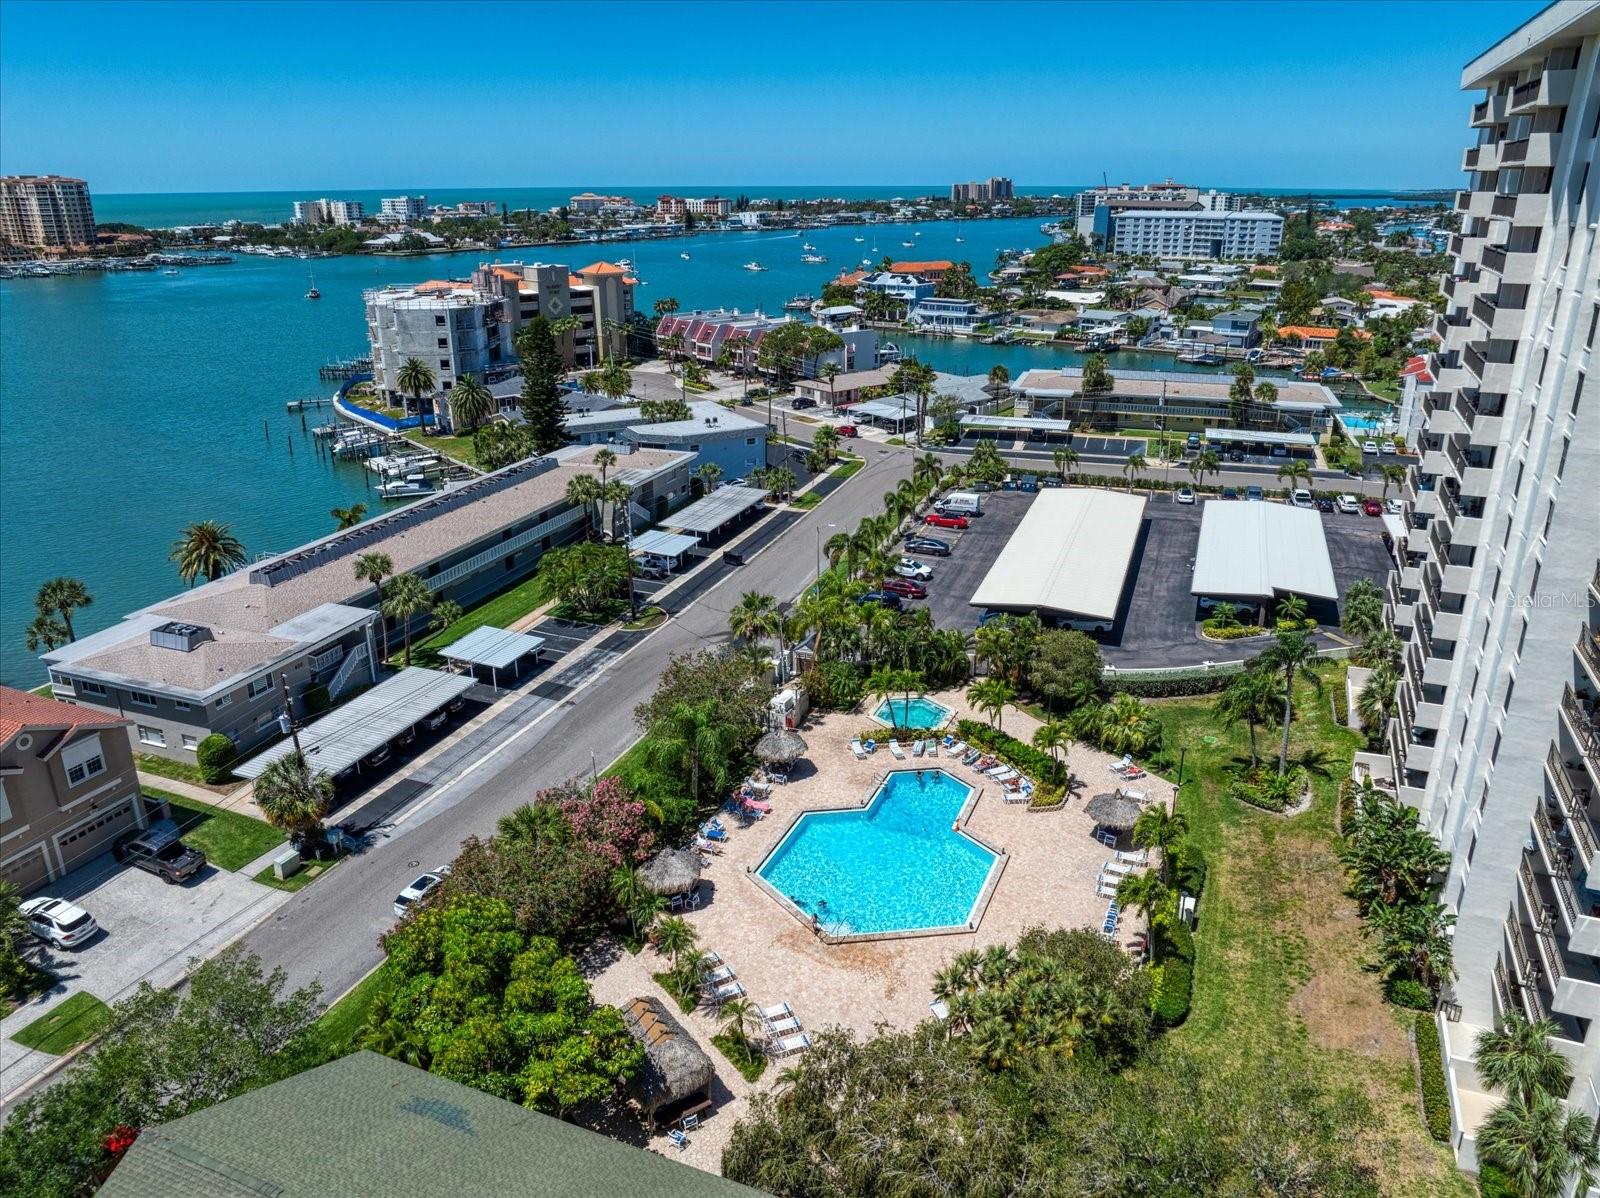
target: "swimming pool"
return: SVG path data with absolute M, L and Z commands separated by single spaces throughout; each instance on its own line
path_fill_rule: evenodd
M 879 706 L 874 715 L 881 722 L 898 729 L 928 729 L 941 727 L 952 713 L 951 709 L 924 696 L 909 699 L 901 698 L 889 699 Z
M 973 788 L 939 769 L 890 772 L 866 808 L 804 813 L 756 871 L 757 876 L 836 937 L 966 927 L 973 918 L 975 905 L 1001 858 L 976 841 L 952 828 Z

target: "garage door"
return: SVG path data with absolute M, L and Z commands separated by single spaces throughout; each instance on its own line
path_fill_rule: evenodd
M 43 846 L 35 846 L 0 867 L 0 880 L 13 884 L 24 896 L 33 889 L 43 885 L 49 880 L 48 869 Z
M 119 804 L 101 812 L 56 838 L 62 861 L 68 871 L 85 864 L 100 853 L 109 851 L 113 838 L 137 827 L 134 815 L 133 800 L 131 796 Z

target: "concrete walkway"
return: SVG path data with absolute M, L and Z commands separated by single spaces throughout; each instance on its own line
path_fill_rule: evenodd
M 163 791 L 219 807 L 224 806 L 227 800 L 232 796 L 233 792 L 220 792 L 198 784 L 143 771 L 138 771 L 138 779 L 142 786 Z

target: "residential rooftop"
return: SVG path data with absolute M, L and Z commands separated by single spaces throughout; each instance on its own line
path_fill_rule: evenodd
M 1193 399 L 1227 402 L 1232 377 L 1179 371 L 1129 371 L 1112 368 L 1114 383 L 1112 394 L 1125 397 L 1159 398 L 1164 394 L 1169 399 Z M 1029 369 L 1012 382 L 1012 389 L 1032 395 L 1074 397 L 1082 390 L 1082 370 L 1079 366 L 1057 369 Z M 1301 380 L 1269 379 L 1278 389 L 1278 400 L 1312 403 L 1331 409 L 1340 408 L 1340 402 L 1325 385 Z

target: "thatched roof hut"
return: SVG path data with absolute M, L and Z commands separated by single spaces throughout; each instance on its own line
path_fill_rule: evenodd
M 1114 831 L 1125 831 L 1133 827 L 1143 809 L 1139 802 L 1118 792 L 1095 795 L 1085 806 L 1085 812 L 1101 826 Z
M 694 888 L 700 877 L 701 867 L 698 855 L 688 850 L 669 848 L 657 854 L 639 870 L 640 877 L 655 894 L 666 896 L 685 894 Z
M 674 1016 L 654 997 L 636 997 L 622 1006 L 621 1013 L 630 1033 L 645 1046 L 645 1061 L 640 1071 L 628 1084 L 629 1094 L 645 1113 L 657 1123 L 670 1123 L 710 1105 L 709 1090 L 716 1074 L 712 1062 Z
M 757 743 L 754 749 L 755 756 L 761 761 L 769 763 L 791 763 L 805 754 L 809 748 L 801 735 L 791 729 L 778 729 L 764 735 Z

